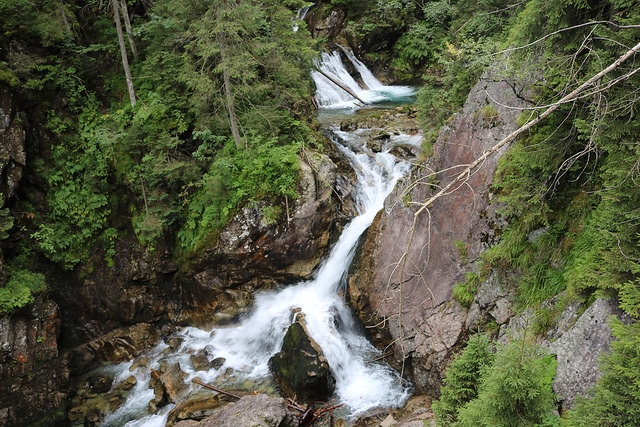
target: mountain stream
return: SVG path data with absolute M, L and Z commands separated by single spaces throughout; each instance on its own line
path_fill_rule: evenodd
M 410 395 L 410 386 L 399 374 L 382 362 L 371 362 L 381 355 L 363 336 L 359 322 L 343 299 L 347 273 L 360 238 L 371 223 L 400 177 L 408 171 L 410 165 L 389 153 L 391 145 L 376 154 L 367 148 L 358 132 L 343 132 L 333 125 L 331 133 L 333 140 L 357 173 L 355 200 L 359 214 L 348 223 L 330 253 L 314 274 L 313 279 L 272 291 L 262 291 L 256 295 L 252 310 L 237 324 L 210 330 L 188 327 L 178 332 L 181 344 L 177 352 L 166 352 L 170 345 L 162 343 L 145 356 L 148 361 L 145 367 L 132 369 L 133 361 L 110 367 L 117 383 L 135 374 L 136 383 L 123 406 L 106 417 L 103 426 L 164 426 L 172 405 L 167 405 L 156 413 L 147 415 L 148 402 L 154 397 L 154 390 L 149 388 L 151 368 L 158 370 L 161 364 L 168 366 L 177 362 L 186 374 L 188 384 L 197 376 L 202 382 L 215 383 L 224 374 L 224 386 L 235 387 L 248 380 L 255 382 L 270 377 L 268 359 L 280 350 L 286 331 L 294 320 L 293 308 L 298 308 L 305 315 L 308 332 L 322 349 L 336 381 L 334 402 L 343 404 L 344 416 L 352 418 L 374 409 L 401 406 Z M 330 80 L 336 80 L 366 102 L 372 104 L 407 101 L 413 94 L 413 88 L 400 86 L 385 86 L 347 49 L 341 51 L 360 74 L 362 86 L 348 72 L 342 61 L 340 52 L 325 53 L 317 63 L 312 75 L 317 88 L 316 97 L 320 110 L 320 120 L 332 120 L 361 108 L 360 102 Z M 189 357 L 199 351 L 224 363 L 216 369 L 195 371 Z M 394 136 L 390 142 L 418 145 L 420 141 L 414 136 L 401 134 Z

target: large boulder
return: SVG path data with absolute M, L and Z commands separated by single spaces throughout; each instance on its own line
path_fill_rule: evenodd
M 321 348 L 309 334 L 305 324 L 303 315 L 298 312 L 297 319 L 288 329 L 283 342 L 282 349 L 269 360 L 269 367 L 280 390 L 284 396 L 303 402 L 326 401 L 330 398 L 335 388 L 335 382 Z
M 174 424 L 175 427 L 235 427 L 239 426 L 248 427 L 275 427 L 282 426 L 284 421 L 287 416 L 287 404 L 283 398 L 276 398 L 270 397 L 264 394 L 256 394 L 243 397 L 236 402 L 231 403 L 223 407 L 210 416 L 201 421 L 187 420 Z

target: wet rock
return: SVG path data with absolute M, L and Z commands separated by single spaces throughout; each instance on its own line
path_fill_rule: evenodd
M 157 331 L 153 325 L 141 323 L 124 329 L 117 330 L 89 342 L 74 349 L 72 357 L 72 366 L 75 371 L 79 373 L 83 372 L 101 362 L 116 362 L 130 360 L 141 354 L 141 352 L 152 347 L 159 342 L 159 336 Z
M 89 387 L 93 393 L 99 393 L 97 394 L 108 392 L 111 388 L 114 379 L 113 376 L 106 374 L 99 374 L 88 378 L 88 383 Z
M 192 363 L 194 370 L 199 371 L 208 371 L 211 367 L 211 363 L 206 355 L 202 351 L 190 356 L 191 365 Z
M 154 397 L 150 401 L 148 405 L 149 412 L 152 413 L 156 411 L 159 408 L 166 405 L 170 400 L 166 389 L 160 375 L 157 371 L 151 371 L 151 377 L 149 387 L 154 390 Z
M 214 358 L 211 362 L 211 367 L 214 369 L 219 370 L 224 364 L 226 360 L 225 358 L 221 357 L 216 357 L 218 358 Z
M 284 397 L 294 398 L 301 402 L 327 401 L 335 389 L 335 382 L 321 348 L 308 333 L 304 320 L 304 314 L 298 314 L 297 319 L 288 329 L 283 342 L 281 351 L 273 356 L 269 361 L 269 367 Z
M 72 426 L 93 425 L 97 425 L 101 423 L 107 414 L 112 412 L 124 403 L 129 392 L 135 385 L 137 381 L 133 375 L 123 381 L 114 385 L 108 389 L 105 387 L 95 387 L 96 381 L 101 382 L 100 378 L 106 375 L 103 373 L 92 373 L 81 379 L 77 380 L 75 394 L 71 402 L 71 408 L 68 412 L 67 417 Z
M 257 394 L 243 397 L 236 402 L 231 403 L 216 411 L 212 416 L 208 417 L 201 421 L 182 421 L 173 425 L 176 427 L 235 427 L 239 426 L 248 427 L 279 427 L 287 415 L 287 409 L 285 400 L 281 398 L 276 398 L 270 397 L 264 394 Z
M 171 410 L 167 418 L 167 427 L 170 427 L 184 420 L 201 420 L 214 414 L 216 410 L 225 405 L 236 400 L 234 398 L 220 394 L 214 395 L 189 397 L 185 402 L 178 404 L 175 408 Z
M 174 363 L 167 370 L 160 375 L 160 379 L 167 395 L 170 401 L 174 403 L 180 402 L 184 399 L 188 386 L 185 381 L 186 375 L 182 370 L 179 363 Z

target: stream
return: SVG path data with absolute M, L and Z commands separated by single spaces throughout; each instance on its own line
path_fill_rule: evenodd
M 168 352 L 169 345 L 163 342 L 145 356 L 146 362 L 137 369 L 132 361 L 110 367 L 117 383 L 133 375 L 137 380 L 124 405 L 106 417 L 103 426 L 164 426 L 173 405 L 167 405 L 154 414 L 147 414 L 147 407 L 155 393 L 150 387 L 150 370 L 178 363 L 186 375 L 185 382 L 191 386 L 191 380 L 197 377 L 204 382 L 239 388 L 248 380 L 253 385 L 263 383 L 267 390 L 273 391 L 268 366 L 269 358 L 280 350 L 286 331 L 294 320 L 294 307 L 304 313 L 309 334 L 320 345 L 336 381 L 334 404 L 343 404 L 341 416 L 353 418 L 375 409 L 402 406 L 411 394 L 411 387 L 399 374 L 383 362 L 374 362 L 382 353 L 370 344 L 362 333 L 362 326 L 343 299 L 347 274 L 360 238 L 370 225 L 398 180 L 409 170 L 410 164 L 396 158 L 389 152 L 394 144 L 420 145 L 419 137 L 395 134 L 381 152 L 373 153 L 363 142 L 362 131 L 344 132 L 327 122 L 354 112 L 361 107 L 360 102 L 325 76 L 329 75 L 368 103 L 376 105 L 410 101 L 414 91 L 411 87 L 383 85 L 347 48 L 341 52 L 325 53 L 315 66 L 323 72 L 313 71 L 312 75 L 317 87 L 316 98 L 320 109 L 319 118 L 330 130 L 331 138 L 356 171 L 355 200 L 359 214 L 348 223 L 327 257 L 313 275 L 313 279 L 271 291 L 262 291 L 256 294 L 252 310 L 234 325 L 206 330 L 193 327 L 183 328 L 175 337 L 180 344 L 177 351 Z M 197 353 L 204 354 L 211 360 L 221 361 L 215 370 L 196 371 L 189 356 Z M 359 84 L 348 72 L 341 59 L 345 55 L 360 75 Z

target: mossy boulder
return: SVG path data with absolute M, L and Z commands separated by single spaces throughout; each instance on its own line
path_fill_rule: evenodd
M 302 314 L 298 314 L 298 320 L 289 327 L 284 339 L 281 351 L 273 356 L 269 362 L 270 369 L 283 395 L 301 402 L 327 401 L 333 393 L 335 388 L 335 381 L 320 347 L 308 333 Z

